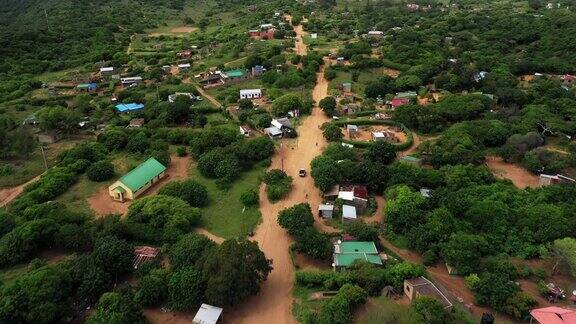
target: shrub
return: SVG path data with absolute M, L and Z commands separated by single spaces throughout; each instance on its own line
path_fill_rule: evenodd
M 100 182 L 108 180 L 114 177 L 114 165 L 107 161 L 99 161 L 92 164 L 87 170 L 87 175 L 89 179 L 93 181 Z
M 297 236 L 303 232 L 307 228 L 313 226 L 314 220 L 310 206 L 308 203 L 301 203 L 285 209 L 280 212 L 278 216 L 278 224 L 282 227 L 287 230 L 290 235 Z
M 255 206 L 259 204 L 259 196 L 258 192 L 254 189 L 250 189 L 242 193 L 240 197 L 240 200 L 243 205 L 247 207 Z
M 317 316 L 317 322 L 324 324 L 344 324 L 351 323 L 353 318 L 353 312 L 356 306 L 363 304 L 367 298 L 367 293 L 360 287 L 347 284 L 341 287 L 335 296 L 324 304 Z
M 182 157 L 186 156 L 187 154 L 186 148 L 182 146 L 176 149 L 176 152 L 177 156 Z

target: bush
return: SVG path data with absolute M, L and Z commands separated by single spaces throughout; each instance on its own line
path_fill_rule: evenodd
M 141 278 L 139 282 L 139 288 L 135 295 L 136 302 L 145 307 L 153 307 L 158 305 L 168 298 L 168 281 L 169 275 L 167 270 L 163 269 L 155 269 L 149 274 Z
M 177 156 L 182 157 L 186 156 L 187 154 L 186 148 L 182 146 L 176 149 L 176 152 Z
M 422 254 L 423 263 L 426 266 L 431 266 L 437 263 L 439 258 L 438 253 L 435 251 L 431 249 L 426 251 Z
M 202 301 L 204 294 L 204 284 L 202 278 L 202 274 L 197 270 L 190 268 L 187 268 L 173 272 L 168 284 L 169 300 L 170 307 L 176 310 L 183 311 L 189 311 L 196 310 Z
M 314 220 L 310 206 L 308 203 L 301 203 L 285 209 L 280 212 L 278 216 L 278 224 L 282 227 L 287 230 L 290 235 L 297 236 L 303 233 L 306 228 L 313 226 Z
M 241 202 L 244 206 L 249 207 L 255 206 L 259 204 L 259 196 L 258 192 L 254 189 L 251 189 L 246 191 L 241 194 L 240 199 Z
M 99 161 L 94 163 L 88 168 L 86 173 L 88 178 L 93 181 L 100 182 L 108 180 L 114 177 L 115 172 L 114 171 L 114 165 L 107 161 Z
M 353 312 L 356 306 L 363 304 L 367 298 L 367 293 L 360 287 L 347 284 L 341 287 L 335 296 L 324 304 L 317 316 L 317 323 L 326 324 L 344 324 L 351 323 L 353 319 Z

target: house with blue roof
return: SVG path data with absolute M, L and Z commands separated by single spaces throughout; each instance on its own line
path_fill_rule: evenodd
M 121 104 L 117 104 L 115 107 L 118 112 L 122 113 L 126 112 L 130 112 L 140 110 L 144 108 L 145 107 L 144 104 L 134 103 L 130 103 L 126 104 L 122 103 Z

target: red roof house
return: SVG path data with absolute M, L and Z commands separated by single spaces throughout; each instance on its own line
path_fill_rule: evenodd
M 549 307 L 534 309 L 530 311 L 532 318 L 541 324 L 576 324 L 576 310 L 567 309 L 553 306 Z
M 410 100 L 407 98 L 395 98 L 391 100 L 390 104 L 392 108 L 396 108 L 401 106 L 406 105 L 410 103 Z
M 574 81 L 576 77 L 572 75 L 568 74 L 567 74 L 563 76 L 562 80 L 567 83 L 571 83 L 574 82 Z

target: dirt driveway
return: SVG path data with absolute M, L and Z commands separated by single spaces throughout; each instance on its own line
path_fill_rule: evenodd
M 119 202 L 112 199 L 109 195 L 107 185 L 95 195 L 87 199 L 89 205 L 98 218 L 109 214 L 126 214 L 130 205 L 131 201 Z M 189 156 L 181 157 L 171 156 L 171 162 L 166 172 L 167 176 L 162 180 L 155 184 L 144 193 L 143 196 L 153 195 L 157 193 L 159 189 L 169 182 L 176 180 L 186 179 L 188 176 L 188 170 L 193 159 Z

